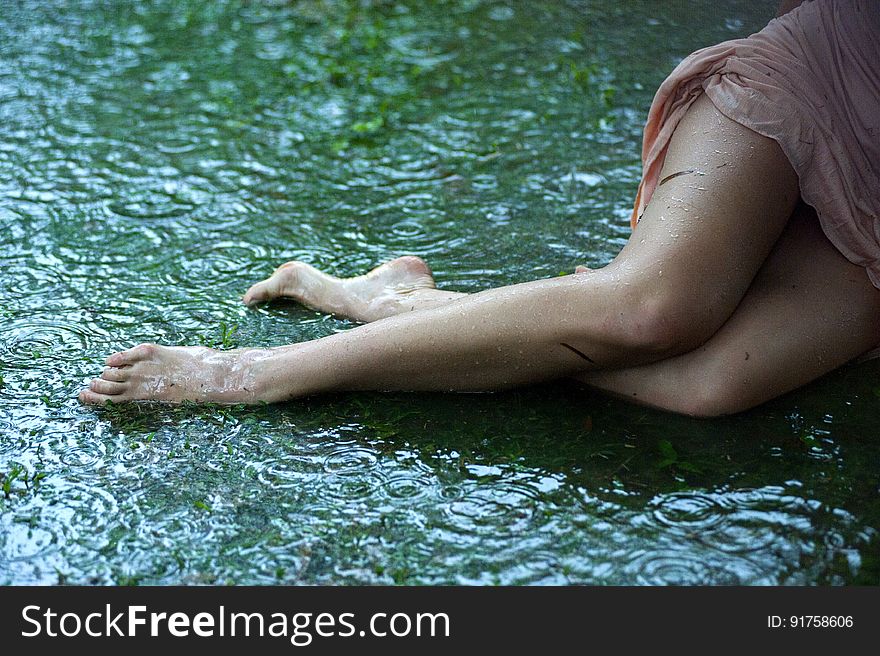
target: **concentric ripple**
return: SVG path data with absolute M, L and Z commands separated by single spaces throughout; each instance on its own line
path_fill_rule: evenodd
M 323 466 L 325 471 L 332 474 L 362 473 L 367 470 L 374 468 L 378 464 L 378 460 L 375 454 L 371 451 L 362 447 L 353 445 L 349 447 L 337 450 L 331 453 L 325 458 Z
M 508 483 L 495 485 L 477 488 L 448 504 L 446 511 L 450 523 L 449 528 L 455 531 L 477 535 L 511 535 L 528 530 L 540 503 L 540 497 L 531 487 Z
M 402 474 L 389 477 L 385 484 L 385 488 L 387 495 L 394 499 L 413 501 L 421 499 L 431 493 L 433 487 L 432 482 L 425 476 L 419 476 L 407 474 Z
M 74 357 L 90 350 L 92 335 L 80 324 L 56 320 L 49 320 L 37 322 L 25 320 L 8 325 L 0 335 L 0 353 L 5 367 L 10 368 L 31 369 L 36 359 L 50 358 L 58 361 Z M 52 367 L 51 361 L 44 364 Z
M 46 526 L 31 527 L 21 523 L 13 523 L 5 529 L 2 539 L 2 556 L 0 562 L 5 561 L 13 564 L 17 561 L 25 561 L 44 556 L 61 548 L 61 540 L 59 536 L 59 529 Z
M 345 510 L 351 502 L 368 501 L 374 497 L 376 491 L 381 489 L 385 484 L 385 477 L 379 472 L 361 472 L 339 473 L 327 475 L 316 482 L 316 496 L 332 508 L 336 507 Z
M 54 449 L 60 462 L 74 472 L 92 470 L 107 457 L 106 449 L 104 445 L 84 436 L 75 434 L 67 436 L 54 445 Z
M 718 530 L 725 519 L 726 512 L 724 506 L 714 497 L 700 492 L 682 492 L 664 496 L 654 503 L 653 517 L 660 524 L 672 529 L 681 529 L 695 531 Z
M 622 569 L 628 584 L 645 585 L 767 585 L 773 583 L 773 577 L 767 575 L 759 564 L 747 559 L 731 557 L 720 558 L 694 553 L 679 549 L 660 549 L 644 552 L 632 560 Z

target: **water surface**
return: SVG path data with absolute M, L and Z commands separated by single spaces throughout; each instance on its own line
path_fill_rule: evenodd
M 690 50 L 760 29 L 773 3 L 684 1 L 460 2 L 54 2 L 8 0 L 0 15 L 0 583 L 503 583 L 664 583 L 827 584 L 880 582 L 877 413 L 878 364 L 852 366 L 750 413 L 718 421 L 695 421 L 639 408 L 564 384 L 486 395 L 342 395 L 259 408 L 80 407 L 74 396 L 108 353 L 144 341 L 229 347 L 285 344 L 349 329 L 352 324 L 287 303 L 247 311 L 238 300 L 246 288 L 282 262 L 299 258 L 341 276 L 358 273 L 407 252 L 427 258 L 443 287 L 470 292 L 607 263 L 629 237 L 628 217 L 639 174 L 640 132 L 654 88 Z

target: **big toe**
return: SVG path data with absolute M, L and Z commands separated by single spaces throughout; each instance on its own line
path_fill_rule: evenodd
M 132 365 L 136 362 L 151 358 L 157 347 L 153 344 L 141 344 L 133 348 L 113 354 L 107 358 L 106 363 L 107 367 L 119 367 Z
M 84 389 L 79 393 L 78 398 L 81 403 L 91 405 L 102 405 L 113 400 L 107 395 L 97 393 L 89 389 Z
M 270 299 L 269 288 L 267 281 L 262 281 L 251 286 L 244 295 L 242 299 L 244 304 L 250 306 Z

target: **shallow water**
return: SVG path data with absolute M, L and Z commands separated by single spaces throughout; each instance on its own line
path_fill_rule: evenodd
M 301 259 L 340 275 L 352 275 L 404 252 L 426 257 L 443 287 L 468 291 L 572 271 L 575 265 L 607 263 L 629 236 L 627 220 L 639 173 L 640 130 L 653 90 L 679 59 L 697 47 L 754 31 L 768 19 L 772 3 L 687 1 L 579 2 L 373 2 L 167 2 L 3 2 L 0 18 L 0 583 L 666 583 L 827 584 L 880 582 L 877 411 L 880 367 L 875 363 L 850 367 L 750 413 L 719 421 L 696 421 L 645 410 L 564 384 L 486 395 L 343 395 L 260 408 L 81 407 L 74 395 L 109 352 L 141 341 L 232 346 L 283 344 L 346 330 L 352 325 L 288 303 L 248 311 L 237 300 L 248 285 L 288 259 Z

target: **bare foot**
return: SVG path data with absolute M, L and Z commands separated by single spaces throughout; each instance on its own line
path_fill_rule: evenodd
M 404 307 L 408 301 L 430 289 L 430 304 L 435 305 L 439 294 L 453 298 L 457 293 L 436 291 L 433 276 L 427 264 L 420 258 L 413 256 L 404 256 L 385 263 L 366 274 L 351 278 L 337 278 L 324 273 L 302 262 L 289 262 L 281 266 L 267 279 L 252 286 L 243 297 L 243 301 L 247 306 L 283 297 L 293 299 L 312 308 L 357 320 L 367 322 L 394 315 L 415 307 Z
M 137 400 L 153 400 L 177 403 L 187 400 L 203 402 L 236 403 L 252 403 L 261 400 L 252 364 L 268 356 L 266 351 L 256 349 L 221 352 L 201 347 L 167 347 L 150 344 L 142 344 L 129 350 L 116 353 L 107 358 L 107 366 L 100 377 L 90 381 L 89 387 L 79 393 L 80 402 L 91 404 L 104 404 L 109 401 L 122 402 Z

